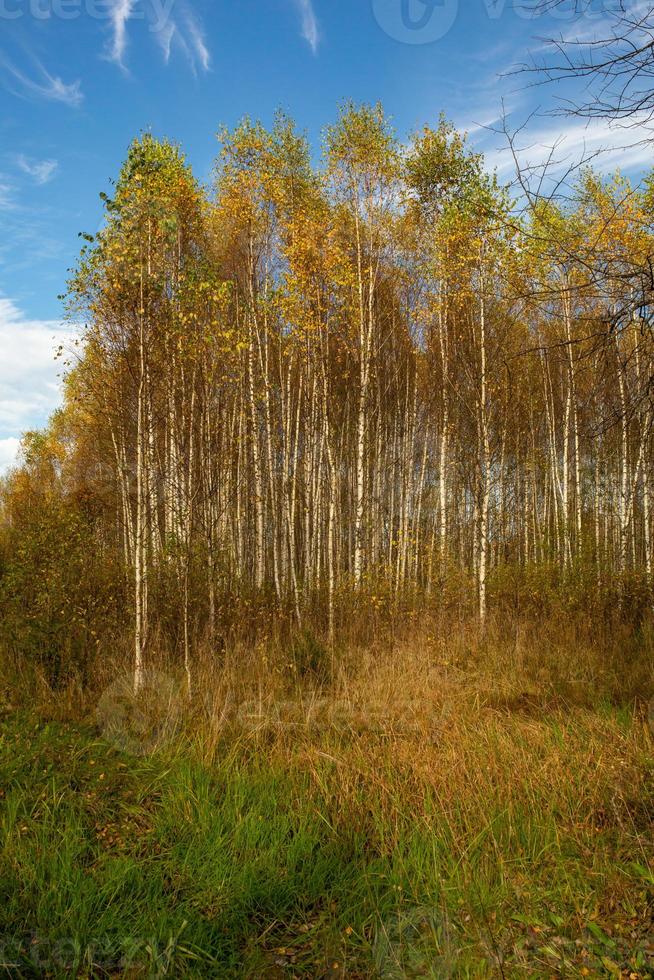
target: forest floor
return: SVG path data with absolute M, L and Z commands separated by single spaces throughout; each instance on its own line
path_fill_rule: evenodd
M 214 727 L 186 724 L 143 753 L 92 715 L 76 719 L 60 710 L 5 706 L 0 717 L 0 971 L 7 976 L 350 978 L 459 977 L 654 977 L 654 740 L 644 705 L 576 704 L 518 688 L 486 688 L 452 668 L 442 667 L 434 711 L 407 720 L 403 730 L 380 713 L 354 715 L 352 702 L 306 699 L 291 723 L 248 707 Z

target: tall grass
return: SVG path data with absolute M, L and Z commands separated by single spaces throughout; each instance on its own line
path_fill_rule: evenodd
M 493 621 L 482 634 L 471 622 L 423 622 L 372 637 L 368 644 L 331 650 L 309 633 L 204 655 L 196 673 L 196 697 L 188 704 L 180 679 L 177 721 L 149 754 L 125 754 L 110 728 L 98 726 L 95 705 L 103 685 L 113 683 L 116 664 L 98 665 L 95 689 L 52 693 L 32 676 L 32 705 L 20 705 L 9 674 L 0 734 L 1 835 L 0 868 L 0 937 L 7 976 L 344 977 L 654 977 L 654 751 L 645 706 L 653 691 L 651 634 L 647 625 L 606 627 L 577 612 L 567 618 Z M 157 697 L 156 679 L 139 707 L 147 719 Z M 159 664 L 162 673 L 177 682 L 173 667 Z

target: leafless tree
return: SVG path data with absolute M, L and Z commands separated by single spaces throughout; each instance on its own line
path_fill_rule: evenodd
M 610 120 L 627 127 L 647 127 L 654 121 L 654 4 L 622 0 L 598 19 L 593 10 L 593 0 L 575 0 L 575 30 L 546 39 L 548 54 L 520 67 L 538 75 L 541 81 L 558 82 L 573 79 L 586 80 L 582 98 L 561 99 L 560 111 L 584 118 Z M 568 0 L 537 0 L 535 9 L 544 15 L 568 4 Z

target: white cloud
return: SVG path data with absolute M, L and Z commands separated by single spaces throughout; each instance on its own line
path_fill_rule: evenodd
M 186 13 L 186 21 L 189 39 L 192 48 L 204 71 L 208 71 L 210 64 L 210 54 L 205 42 L 203 34 L 197 22 L 189 10 Z
M 314 54 L 316 55 L 320 39 L 320 36 L 318 24 L 315 12 L 313 7 L 312 0 L 295 0 L 301 14 L 301 31 L 302 37 L 306 40 Z
M 15 437 L 9 437 L 4 439 L 0 438 L 0 475 L 16 464 L 20 444 L 20 440 Z
M 123 58 L 127 44 L 127 23 L 134 11 L 134 0 L 110 0 L 109 7 L 109 14 L 112 31 L 112 38 L 108 57 L 122 68 L 124 68 Z
M 34 180 L 37 184 L 41 185 L 50 181 L 58 168 L 58 161 L 50 159 L 39 161 L 30 159 L 21 154 L 16 159 L 17 164 L 20 169 Z
M 210 69 L 211 56 L 201 22 L 185 0 L 154 0 L 146 6 L 145 11 L 136 9 L 138 0 L 108 0 L 112 34 L 107 57 L 122 69 L 126 71 L 125 56 L 129 40 L 128 33 L 129 20 L 147 20 L 150 32 L 155 38 L 162 52 L 165 64 L 169 64 L 172 49 L 175 44 L 184 53 L 194 73 L 198 66 L 205 72 Z M 177 19 L 172 19 L 172 10 L 175 3 L 180 13 Z
M 553 176 L 587 161 L 599 172 L 609 172 L 619 168 L 624 172 L 651 168 L 654 163 L 652 142 L 654 138 L 652 127 L 643 124 L 625 127 L 601 119 L 586 121 L 575 120 L 541 121 L 534 119 L 516 138 L 516 154 L 522 168 L 533 171 L 546 166 Z M 487 165 L 503 177 L 514 168 L 514 160 L 502 135 L 490 133 L 487 144 L 478 146 L 484 153 Z
M 0 211 L 4 211 L 14 208 L 14 203 L 12 197 L 12 190 L 11 186 L 3 175 L 0 173 Z
M 174 23 L 170 22 L 156 32 L 157 40 L 162 50 L 166 66 L 169 63 L 172 41 L 176 31 L 176 27 Z
M 547 23 L 548 37 L 540 39 L 540 45 L 531 51 L 547 51 L 551 53 L 560 45 L 564 47 L 568 46 L 568 52 L 573 58 L 577 55 L 588 56 L 590 47 L 597 45 L 601 49 L 604 44 L 617 42 L 621 45 L 620 38 L 626 31 L 634 32 L 633 41 L 638 44 L 638 33 L 642 35 L 642 40 L 647 40 L 651 18 L 651 0 L 630 0 L 629 4 L 618 3 L 598 5 L 586 4 L 582 6 L 563 4 L 559 7 L 551 7 Z M 552 17 L 555 13 L 567 23 L 563 27 L 561 21 Z M 575 52 L 575 45 L 580 49 Z
M 155 31 L 158 42 L 162 50 L 165 63 L 169 64 L 171 49 L 174 43 L 184 54 L 195 74 L 198 65 L 205 72 L 210 70 L 211 62 L 211 55 L 200 23 L 190 9 L 186 7 L 182 12 L 181 19 L 176 21 L 169 20 L 160 28 Z
M 5 465 L 22 432 L 28 429 L 43 426 L 52 412 L 61 403 L 61 384 L 58 376 L 61 371 L 61 363 L 55 360 L 55 352 L 60 345 L 66 345 L 72 340 L 73 332 L 70 325 L 54 320 L 31 320 L 25 317 L 19 308 L 8 298 L 0 297 L 0 412 L 0 470 Z
M 39 80 L 29 77 L 19 70 L 8 59 L 0 57 L 0 64 L 14 81 L 19 83 L 21 90 L 14 94 L 21 95 L 30 95 L 52 101 L 60 102 L 73 107 L 79 107 L 84 99 L 81 90 L 81 84 L 79 80 L 68 84 L 63 82 L 61 78 L 51 75 L 41 63 L 35 58 L 33 59 L 38 71 Z

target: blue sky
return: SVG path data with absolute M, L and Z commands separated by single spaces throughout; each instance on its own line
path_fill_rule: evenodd
M 401 136 L 444 113 L 488 154 L 489 164 L 508 176 L 508 159 L 497 137 L 485 127 L 497 122 L 503 102 L 515 126 L 534 114 L 521 140 L 530 161 L 542 160 L 555 140 L 565 139 L 557 155 L 572 158 L 587 149 L 608 151 L 597 162 L 606 169 L 618 165 L 638 177 L 648 165 L 649 147 L 617 148 L 635 138 L 596 122 L 592 126 L 546 115 L 559 97 L 569 92 L 529 84 L 530 78 L 506 74 L 513 65 L 540 51 L 544 37 L 601 35 L 611 0 L 605 0 L 579 21 L 565 6 L 556 18 L 530 15 L 530 0 L 288 0 L 0 0 L 0 342 L 7 355 L 0 366 L 0 470 L 13 459 L 21 430 L 43 424 L 59 398 L 53 347 L 68 335 L 58 297 L 79 247 L 78 232 L 94 232 L 101 219 L 100 191 L 108 191 L 132 137 L 145 129 L 181 142 L 199 178 L 208 181 L 217 146 L 215 134 L 221 124 L 234 125 L 245 113 L 269 123 L 277 106 L 286 109 L 308 133 L 318 153 L 321 129 L 333 119 L 340 100 L 382 101 Z

